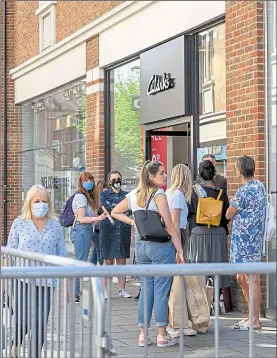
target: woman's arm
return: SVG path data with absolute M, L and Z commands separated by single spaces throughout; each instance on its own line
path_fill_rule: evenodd
M 82 224 L 86 224 L 86 223 L 90 224 L 92 223 L 96 223 L 98 222 L 106 219 L 106 214 L 104 214 L 104 213 L 99 216 L 91 217 L 85 216 L 85 207 L 83 207 L 78 209 L 77 208 L 76 214 L 78 221 Z
M 180 225 L 181 209 L 172 209 L 172 213 L 171 215 L 173 223 L 176 229 L 177 233 L 179 233 L 179 234 L 181 240 Z
M 117 220 L 118 220 L 125 223 L 130 225 L 134 225 L 134 220 L 132 219 L 128 216 L 125 213 L 129 211 L 128 202 L 127 198 L 126 198 L 118 204 L 117 205 L 111 212 L 111 216 Z
M 166 196 L 163 194 L 158 194 L 155 198 L 155 202 L 158 208 L 159 213 L 163 219 L 165 226 L 166 231 L 171 235 L 172 241 L 176 249 L 181 262 L 184 262 L 182 245 L 181 244 L 181 240 L 180 236 L 177 231 L 172 220 L 170 213 Z
M 233 206 L 232 205 L 230 206 L 229 207 L 226 212 L 226 218 L 227 220 L 231 220 L 235 215 L 237 213 L 237 209 Z

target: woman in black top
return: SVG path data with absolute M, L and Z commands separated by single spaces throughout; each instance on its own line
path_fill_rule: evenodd
M 188 222 L 188 237 L 185 250 L 187 261 L 191 263 L 215 263 L 228 262 L 228 250 L 227 246 L 228 224 L 228 220 L 224 217 L 229 206 L 229 201 L 226 191 L 223 190 L 220 199 L 223 203 L 223 209 L 220 226 L 207 228 L 209 227 L 205 225 L 196 224 L 196 217 L 198 202 L 198 195 L 194 189 L 192 193 L 191 203 L 189 207 Z M 199 164 L 199 191 L 208 197 L 212 197 L 216 199 L 220 193 L 220 189 L 216 187 L 213 179 L 216 173 L 215 167 L 208 159 Z M 229 276 L 220 276 L 219 280 L 220 288 L 229 287 L 230 285 L 230 281 Z

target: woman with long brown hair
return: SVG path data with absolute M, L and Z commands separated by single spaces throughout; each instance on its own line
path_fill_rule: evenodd
M 184 263 L 183 251 L 179 234 L 177 231 L 171 218 L 166 196 L 162 188 L 166 183 L 167 177 L 163 164 L 160 162 L 147 161 L 143 166 L 140 175 L 140 181 L 137 189 L 130 192 L 123 201 L 118 204 L 112 211 L 112 216 L 117 220 L 121 221 L 126 224 L 132 225 L 136 228 L 134 220 L 125 214 L 129 209 L 134 213 L 139 210 L 146 210 L 147 203 L 149 210 L 158 212 L 164 221 L 165 228 L 171 237 L 171 241 L 162 243 L 142 240 L 138 232 L 136 232 L 135 247 L 136 260 L 138 264 L 158 264 L 165 265 L 175 263 L 177 257 L 177 263 Z M 176 341 L 167 334 L 166 329 L 168 322 L 168 300 L 172 282 L 172 277 L 147 277 L 147 302 L 145 302 L 147 309 L 147 324 L 150 328 L 153 307 L 155 310 L 155 321 L 158 328 L 157 347 L 167 347 L 175 345 Z M 140 328 L 140 333 L 138 342 L 139 346 L 142 346 L 151 344 L 151 338 L 144 336 L 144 291 L 143 278 L 141 278 L 141 294 L 139 298 L 138 311 L 138 324 Z M 178 252 L 176 257 L 175 249 Z
M 79 175 L 77 186 L 77 191 L 72 202 L 72 209 L 75 215 L 76 219 L 70 233 L 70 238 L 74 245 L 75 255 L 75 259 L 85 261 L 87 261 L 92 239 L 92 234 L 95 229 L 95 225 L 106 218 L 105 214 L 98 216 L 98 210 L 100 206 L 99 199 L 99 192 L 96 188 L 94 178 L 90 172 L 84 172 Z M 80 302 L 80 281 L 78 278 L 76 281 L 75 302 Z

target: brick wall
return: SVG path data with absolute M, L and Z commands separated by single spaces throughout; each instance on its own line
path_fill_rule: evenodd
M 7 157 L 8 163 L 8 188 L 7 186 L 8 194 L 8 227 L 10 226 L 14 218 L 18 214 L 19 208 L 19 169 L 18 152 L 19 148 L 18 113 L 17 109 L 14 105 L 14 86 L 13 82 L 9 76 L 9 72 L 14 66 L 14 2 L 6 2 L 7 10 L 7 71 L 6 75 L 7 79 L 7 110 L 8 132 L 8 153 Z M 4 141 L 3 132 L 4 125 L 3 120 L 3 111 L 1 114 L 1 136 L 0 140 L 1 144 L 1 171 L 3 174 L 3 169 L 4 149 L 3 145 Z M 1 178 L 1 195 L 0 199 L 1 205 L 0 210 L 1 230 L 1 243 L 3 240 L 3 199 L 3 175 Z M 1 93 L 1 98 L 3 98 L 3 93 Z M 3 102 L 1 104 L 3 107 Z
M 264 1 L 226 1 L 226 100 L 227 152 L 228 163 L 227 166 L 227 174 L 229 186 L 229 193 L 232 197 L 240 184 L 237 179 L 233 167 L 237 157 L 243 155 L 251 155 L 255 159 L 257 168 L 256 173 L 257 177 L 263 182 L 265 182 L 265 121 L 264 102 L 264 20 L 263 16 L 264 8 Z M 241 293 L 236 282 L 233 282 L 232 286 L 233 302 L 236 308 L 242 310 L 246 309 Z M 262 278 L 262 293 L 263 297 L 262 308 L 265 307 L 266 290 L 265 287 L 265 278 Z
M 93 21 L 115 7 L 120 5 L 123 1 L 66 1 L 57 1 L 56 10 L 56 37 L 57 43 L 75 32 L 82 27 Z M 15 67 L 25 62 L 39 53 L 39 19 L 35 12 L 38 8 L 38 1 L 11 1 L 14 2 L 15 16 L 15 32 L 14 36 L 15 48 Z M 28 44 L 26 47 L 26 39 L 28 39 Z
M 87 76 L 91 77 L 87 80 L 87 121 L 86 164 L 87 170 L 92 172 L 96 179 L 104 179 L 104 94 L 103 71 L 99 67 L 99 37 L 97 36 L 87 42 L 86 47 L 86 62 Z

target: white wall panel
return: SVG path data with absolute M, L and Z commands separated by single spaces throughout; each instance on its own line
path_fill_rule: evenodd
M 162 41 L 192 28 L 215 17 L 225 13 L 225 1 L 156 1 L 148 7 L 125 19 L 119 23 L 100 33 L 100 67 L 106 66 L 125 57 L 126 57 Z
M 51 61 L 15 79 L 15 103 L 17 104 L 54 89 L 78 78 L 86 75 L 86 43 L 82 43 L 82 44 L 68 51 Z

